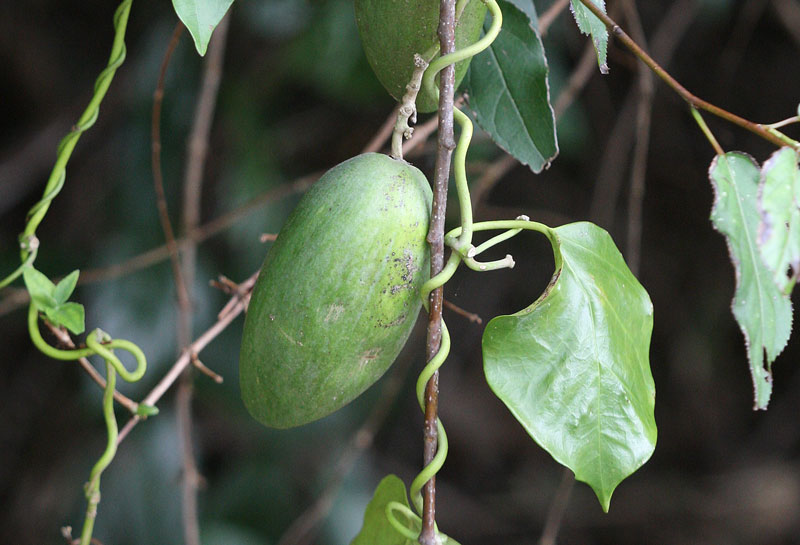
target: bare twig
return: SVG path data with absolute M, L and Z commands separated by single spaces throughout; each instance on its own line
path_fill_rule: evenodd
M 568 504 L 569 498 L 574 485 L 575 480 L 572 472 L 569 468 L 564 468 L 561 481 L 555 496 L 549 507 L 543 531 L 539 541 L 539 545 L 555 545 L 559 529 Z
M 549 28 L 554 21 L 566 8 L 569 4 L 570 0 L 557 0 L 538 18 L 539 26 L 539 31 L 542 37 L 545 36 Z
M 639 93 L 637 109 L 635 146 L 631 172 L 631 178 L 628 203 L 628 224 L 626 254 L 626 260 L 632 272 L 638 275 L 641 257 L 642 213 L 650 134 L 654 88 L 653 75 L 643 66 L 639 64 L 638 85 Z M 631 27 L 631 32 L 637 41 L 646 47 L 646 39 L 639 15 L 633 0 L 623 0 L 622 7 L 627 20 Z
M 592 198 L 589 216 L 591 220 L 606 228 L 610 228 L 614 217 L 624 169 L 634 133 L 635 103 L 639 90 L 631 90 L 626 97 L 620 112 L 608 138 L 604 155 L 601 162 Z M 681 0 L 672 5 L 653 36 L 652 45 L 653 54 L 663 60 L 665 66 L 669 65 L 677 46 L 693 20 L 696 9 L 695 0 Z
M 379 152 L 383 147 L 385 143 L 390 137 L 392 135 L 400 105 L 398 104 L 392 111 L 377 132 L 362 150 L 361 153 Z
M 649 55 L 612 19 L 590 0 L 580 0 L 582 4 L 603 22 L 614 36 L 675 92 L 689 105 L 701 110 L 706 111 L 729 122 L 747 130 L 780 147 L 788 145 L 798 147 L 768 130 L 764 125 L 750 121 L 704 100 L 691 93 Z
M 453 122 L 454 65 L 448 65 L 439 74 L 438 137 L 434 181 L 432 216 L 427 239 L 431 247 L 431 278 L 443 270 L 444 254 L 444 226 L 447 198 L 447 192 L 452 155 L 455 145 Z M 425 388 L 424 460 L 425 467 L 432 462 L 438 448 L 438 371 L 433 374 Z M 430 294 L 430 305 L 426 352 L 427 361 L 431 360 L 440 350 L 442 330 L 441 326 L 443 291 L 440 286 Z M 423 487 L 422 529 L 418 541 L 423 545 L 437 545 L 435 523 L 435 475 Z M 441 0 L 438 32 L 441 56 L 454 52 L 455 18 L 455 0 Z
M 257 272 L 240 284 L 240 291 L 244 296 L 237 295 L 233 297 L 229 312 L 219 318 L 217 322 L 202 334 L 184 350 L 176 361 L 165 375 L 140 403 L 154 406 L 172 386 L 187 366 L 191 364 L 192 354 L 200 354 L 204 348 L 220 334 L 247 306 L 253 287 L 258 276 Z M 120 432 L 118 438 L 119 445 L 141 419 L 139 416 L 134 416 L 126 424 Z
M 166 74 L 172 55 L 178 43 L 184 28 L 182 23 L 178 22 L 173 32 L 162 62 L 154 96 L 152 111 L 151 132 L 151 159 L 154 188 L 156 193 L 158 214 L 164 235 L 177 292 L 177 299 L 181 307 L 188 305 L 189 296 L 186 283 L 182 274 L 178 248 L 169 215 L 164 188 L 161 164 L 161 147 L 160 124 Z
M 478 324 L 482 324 L 483 322 L 482 318 L 478 314 L 467 311 L 464 309 L 445 299 L 443 302 L 444 306 L 450 310 L 466 318 L 471 322 Z
M 188 233 L 199 226 L 203 175 L 205 169 L 208 146 L 221 77 L 230 18 L 229 11 L 216 27 L 205 59 L 198 101 L 195 108 L 192 127 L 190 132 L 183 190 L 183 232 Z M 187 367 L 179 384 L 177 393 L 176 410 L 181 443 L 183 473 L 182 486 L 182 504 L 184 537 L 187 545 L 200 545 L 199 519 L 197 505 L 197 492 L 202 481 L 198 470 L 193 451 L 191 406 L 193 394 L 192 376 Z M 182 347 L 188 345 L 192 335 L 192 291 L 196 274 L 197 244 L 192 242 L 185 247 L 183 254 L 182 271 L 187 287 L 187 298 L 179 301 L 178 345 Z M 194 351 L 189 358 L 196 367 L 200 361 Z

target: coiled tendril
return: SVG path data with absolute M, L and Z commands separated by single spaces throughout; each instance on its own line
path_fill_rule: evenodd
M 465 168 L 466 155 L 473 133 L 472 123 L 464 113 L 454 107 L 454 120 L 459 124 L 461 132 L 453 158 L 453 171 L 456 185 L 461 217 L 461 225 L 457 239 L 450 237 L 448 244 L 454 249 L 442 271 L 426 282 L 421 289 L 421 295 L 424 306 L 429 311 L 429 294 L 446 283 L 453 275 L 462 260 L 472 261 L 484 270 L 500 267 L 493 263 L 479 264 L 474 260 L 475 250 L 471 243 L 473 229 L 472 208 Z M 419 534 L 396 517 L 399 512 L 413 525 L 419 525 L 423 509 L 422 488 L 443 466 L 448 450 L 448 439 L 441 420 L 437 419 L 438 441 L 437 450 L 433 459 L 413 480 L 410 487 L 410 495 L 416 514 L 400 502 L 389 502 L 386 508 L 386 515 L 391 525 L 408 539 L 416 540 Z M 487 6 L 492 16 L 492 24 L 484 36 L 474 44 L 434 60 L 424 73 L 422 85 L 431 96 L 439 97 L 434 78 L 446 66 L 469 58 L 489 47 L 499 33 L 502 23 L 502 14 L 496 0 L 482 0 Z M 420 408 L 425 412 L 424 393 L 427 382 L 445 361 L 450 349 L 450 334 L 443 319 L 441 323 L 442 335 L 440 349 L 423 369 L 416 382 L 416 392 Z M 510 266 L 506 260 L 502 260 L 504 266 Z

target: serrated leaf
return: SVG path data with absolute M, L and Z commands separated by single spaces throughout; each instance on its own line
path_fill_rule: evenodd
M 769 269 L 780 291 L 789 294 L 800 272 L 800 168 L 798 168 L 798 153 L 787 147 L 775 152 L 764 164 L 761 171 L 758 202 L 761 221 L 759 228 L 758 244 L 762 259 Z
M 736 273 L 736 288 L 732 305 L 733 313 L 744 335 L 755 392 L 755 409 L 766 409 L 772 390 L 771 365 L 786 345 L 791 332 L 792 309 L 790 300 L 786 298 L 773 280 L 772 275 L 761 258 L 757 242 L 760 217 L 756 203 L 760 173 L 757 164 L 747 155 L 737 152 L 731 152 L 714 159 L 710 166 L 709 177 L 715 192 L 715 198 L 711 218 L 714 227 L 725 236 Z
M 85 330 L 85 314 L 83 305 L 73 302 L 69 302 L 52 308 L 45 308 L 44 310 L 47 317 L 50 322 L 57 327 L 64 326 L 74 334 L 82 334 Z
M 79 270 L 75 270 L 60 281 L 55 287 L 52 294 L 57 303 L 60 304 L 66 303 L 74 291 L 79 275 Z
M 32 267 L 26 267 L 23 272 L 23 278 L 27 289 L 33 301 L 40 309 L 45 310 L 49 308 L 55 308 L 58 304 L 53 295 L 56 286 L 44 274 Z
M 645 463 L 654 451 L 657 432 L 654 416 L 655 388 L 649 365 L 649 347 L 653 321 L 653 308 L 648 294 L 630 271 L 608 233 L 594 224 L 582 222 L 566 225 L 552 230 L 551 238 L 556 264 L 556 271 L 545 293 L 530 306 L 515 314 L 493 318 L 485 329 L 482 344 L 486 379 L 492 389 L 536 442 L 559 462 L 572 470 L 576 478 L 592 487 L 606 512 L 615 487 Z
M 490 48 L 473 58 L 466 82 L 469 104 L 478 123 L 500 147 L 537 173 L 546 168 L 558 152 L 554 114 L 549 100 L 548 68 L 541 40 L 527 15 L 505 0 L 498 0 L 504 14 L 502 30 Z
M 219 23 L 231 5 L 234 0 L 173 0 L 173 5 L 177 15 L 192 35 L 196 49 L 201 56 L 205 55 L 213 31 Z
M 597 54 L 598 64 L 601 73 L 607 74 L 609 70 L 607 63 L 608 32 L 604 23 L 595 15 L 579 0 L 571 0 L 571 10 L 578 26 L 582 33 L 591 36 Z M 604 0 L 590 0 L 604 12 L 606 12 Z
M 351 543 L 351 545 L 413 545 L 417 542 L 408 539 L 394 528 L 389 521 L 386 514 L 386 509 L 389 503 L 397 502 L 408 508 L 409 506 L 405 485 L 399 477 L 390 474 L 383 478 L 377 488 L 365 511 L 364 522 L 361 530 Z M 441 545 L 460 545 L 457 541 L 440 532 L 436 532 Z M 415 520 L 409 521 L 409 528 L 416 533 L 420 533 L 421 525 L 419 518 L 415 516 Z

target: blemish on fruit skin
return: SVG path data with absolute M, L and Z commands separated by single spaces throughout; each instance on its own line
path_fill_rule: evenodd
M 334 303 L 329 306 L 324 321 L 326 323 L 333 321 L 334 322 L 340 319 L 345 309 L 343 305 L 338 304 Z
M 381 352 L 382 352 L 382 348 L 377 347 L 371 348 L 362 353 L 359 357 L 358 371 L 362 371 L 366 367 L 368 363 L 378 358 Z

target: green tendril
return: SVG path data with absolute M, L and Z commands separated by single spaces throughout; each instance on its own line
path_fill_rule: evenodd
M 99 75 L 95 83 L 93 96 L 85 110 L 73 128 L 61 141 L 58 146 L 56 161 L 46 185 L 42 199 L 33 206 L 28 213 L 26 225 L 22 236 L 33 236 L 49 208 L 51 202 L 64 186 L 66 175 L 66 166 L 77 143 L 82 133 L 92 126 L 98 117 L 100 105 L 105 96 L 117 69 L 125 61 L 126 51 L 124 40 L 132 0 L 123 0 L 115 12 L 114 19 L 115 35 L 108 63 L 106 67 Z M 22 248 L 22 260 L 27 261 L 29 252 Z

